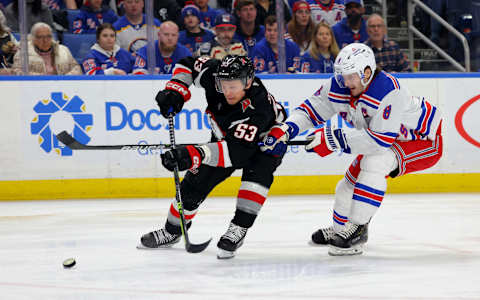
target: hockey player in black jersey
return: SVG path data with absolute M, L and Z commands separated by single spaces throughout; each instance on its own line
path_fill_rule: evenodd
M 205 89 L 207 104 L 207 112 L 212 130 L 212 138 L 209 143 L 199 146 L 187 146 L 168 151 L 162 155 L 162 165 L 172 172 L 177 163 L 180 170 L 189 170 L 181 183 L 181 191 L 187 228 L 191 226 L 193 219 L 201 204 L 213 188 L 227 178 L 237 169 L 242 169 L 241 185 L 237 195 L 236 209 L 227 231 L 218 241 L 218 258 L 231 258 L 243 243 L 247 231 L 253 224 L 266 198 L 273 179 L 273 174 L 281 161 L 281 157 L 274 157 L 260 151 L 258 144 L 261 135 L 266 132 L 274 125 L 285 118 L 285 111 L 268 92 L 260 80 L 254 76 L 254 67 L 249 57 L 228 55 L 220 61 L 206 57 L 193 58 L 189 56 L 176 64 L 172 77 L 164 89 L 157 94 L 156 101 L 164 118 L 181 111 L 184 103 L 190 99 L 189 87 L 192 83 Z M 181 239 L 180 219 L 176 205 L 172 202 L 164 228 L 146 234 L 141 237 L 140 248 L 159 248 L 170 247 Z

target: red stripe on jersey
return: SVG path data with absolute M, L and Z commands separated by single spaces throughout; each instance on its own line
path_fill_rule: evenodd
M 252 191 L 246 190 L 239 190 L 238 197 L 239 198 L 240 198 L 252 201 L 257 203 L 261 205 L 263 205 L 266 199 L 266 197 Z
M 428 120 L 430 119 L 432 112 L 432 108 L 431 104 L 427 101 L 424 101 L 426 108 L 426 114 L 422 123 L 422 125 L 420 131 L 420 132 L 425 133 L 427 128 Z
M 315 120 L 315 121 L 319 122 L 319 121 L 314 114 L 310 108 L 304 103 L 303 103 L 299 106 L 305 109 L 308 113 L 311 120 Z
M 219 152 L 219 158 L 217 166 L 220 167 L 225 167 L 224 154 L 222 142 L 217 142 L 217 144 Z
M 377 194 L 372 193 L 356 188 L 354 190 L 354 194 L 366 197 L 370 199 L 376 200 L 381 202 L 383 200 L 383 196 L 375 195 Z
M 180 218 L 180 214 L 179 213 L 173 205 L 174 204 L 171 204 L 170 209 L 170 213 L 177 218 Z M 196 214 L 197 213 L 195 213 L 190 215 L 184 214 L 186 220 L 189 220 L 194 218 Z
M 178 67 L 176 67 L 173 72 L 173 76 L 174 76 L 180 73 L 192 74 L 192 73 L 189 69 Z
M 395 89 L 399 89 L 399 85 L 396 79 L 396 78 L 391 75 L 387 73 L 385 73 L 386 76 L 391 79 L 395 87 Z

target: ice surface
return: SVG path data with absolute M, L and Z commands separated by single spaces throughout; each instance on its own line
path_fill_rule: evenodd
M 214 238 L 210 246 L 201 254 L 188 254 L 183 248 L 183 241 L 171 249 L 153 250 L 136 250 L 140 235 L 164 225 L 171 199 L 37 201 L 0 202 L 0 299 L 256 299 L 480 299 L 480 194 L 426 194 L 392 195 L 388 194 L 369 228 L 369 240 L 363 255 L 351 257 L 332 257 L 327 254 L 327 248 L 308 246 L 309 235 L 321 226 L 330 225 L 333 196 L 300 196 L 270 197 L 234 260 L 216 260 L 216 243 L 227 228 L 235 207 L 234 197 L 207 199 L 197 215 L 190 233 L 191 242 L 198 243 Z M 73 269 L 63 269 L 62 260 L 73 256 L 78 263 Z

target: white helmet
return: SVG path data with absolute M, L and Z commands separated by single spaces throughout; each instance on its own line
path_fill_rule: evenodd
M 345 88 L 343 75 L 358 74 L 364 87 L 368 85 L 372 79 L 376 68 L 375 56 L 371 48 L 363 43 L 351 43 L 343 48 L 341 50 L 336 58 L 334 65 L 334 74 L 337 82 L 340 87 Z M 367 67 L 370 67 L 372 74 L 367 82 L 363 82 L 365 77 L 364 72 Z

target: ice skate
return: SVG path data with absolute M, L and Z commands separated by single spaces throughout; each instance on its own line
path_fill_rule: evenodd
M 217 256 L 218 259 L 227 259 L 235 257 L 235 251 L 243 244 L 246 233 L 248 229 L 234 224 L 231 222 L 227 231 L 220 239 L 217 245 L 219 249 Z
M 367 242 L 368 238 L 368 223 L 363 225 L 359 225 L 347 222 L 344 229 L 334 235 L 330 242 L 329 249 L 329 255 L 336 256 L 342 256 L 359 255 L 363 253 L 363 245 Z
M 140 244 L 136 247 L 139 249 L 159 249 L 172 247 L 172 246 L 180 241 L 181 235 L 171 234 L 164 228 L 146 234 L 141 237 Z
M 311 239 L 309 242 L 310 245 L 315 246 L 324 246 L 328 245 L 335 234 L 333 227 L 334 226 L 330 226 L 325 228 L 321 228 L 312 234 Z

